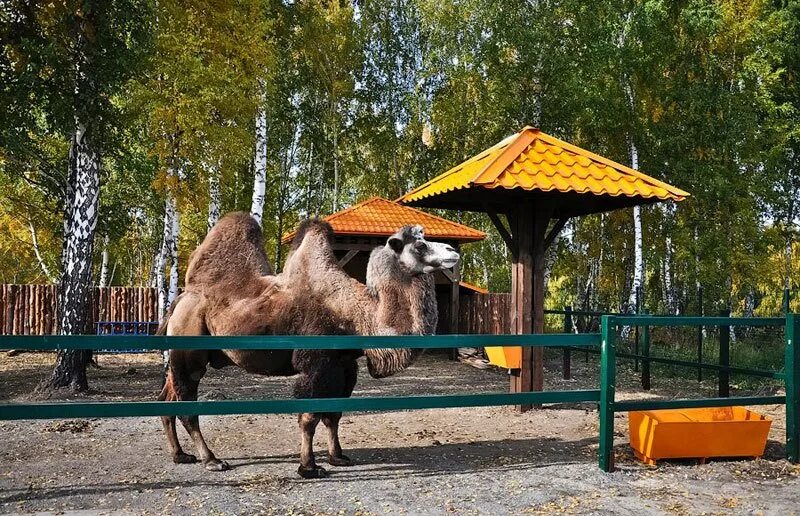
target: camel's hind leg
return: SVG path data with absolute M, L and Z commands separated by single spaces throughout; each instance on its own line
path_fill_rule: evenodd
M 198 454 L 200 455 L 200 459 L 208 471 L 224 471 L 231 468 L 225 460 L 219 460 L 209 448 L 203 435 L 200 431 L 200 418 L 197 416 L 182 416 L 178 418 L 191 437 Z M 199 379 L 196 381 L 188 382 L 185 386 L 185 392 L 182 398 L 184 400 L 197 401 L 197 387 L 200 383 Z M 202 371 L 205 373 L 205 366 Z
M 177 435 L 176 426 L 176 416 L 162 416 L 161 419 L 165 434 L 167 438 L 173 462 L 178 463 L 193 463 L 197 462 L 197 458 L 193 455 L 185 453 L 181 446 Z M 160 401 L 177 401 L 178 398 L 173 387 L 172 375 L 168 373 L 166 380 L 158 399 Z
M 164 401 L 196 401 L 200 379 L 204 376 L 209 359 L 208 351 L 196 350 L 171 350 L 166 382 L 158 399 Z M 178 297 L 174 302 L 163 330 L 170 336 L 177 335 L 190 336 L 205 335 L 209 333 L 205 324 L 203 300 L 199 294 L 188 292 Z M 192 438 L 202 461 L 209 470 L 219 471 L 229 469 L 228 464 L 217 459 L 208 447 L 200 431 L 199 416 L 180 417 L 183 425 Z M 174 462 L 179 463 L 191 463 L 197 460 L 195 456 L 183 452 L 177 437 L 175 416 L 162 416 L 162 422 Z

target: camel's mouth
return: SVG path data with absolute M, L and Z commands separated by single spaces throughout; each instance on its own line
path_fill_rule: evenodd
M 457 254 L 455 258 L 451 258 L 443 259 L 441 263 L 441 267 L 444 268 L 452 268 L 458 263 L 460 256 L 458 255 Z

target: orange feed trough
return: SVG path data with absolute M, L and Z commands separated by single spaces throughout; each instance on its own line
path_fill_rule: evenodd
M 484 347 L 490 363 L 499 367 L 509 369 L 517 369 L 521 368 L 522 356 L 522 346 L 507 346 L 505 347 Z
M 674 458 L 699 458 L 702 462 L 711 457 L 748 457 L 755 458 L 763 455 L 771 423 L 771 419 L 742 407 L 709 408 L 641 411 L 629 412 L 630 444 L 638 458 L 647 464 L 654 465 L 656 460 Z

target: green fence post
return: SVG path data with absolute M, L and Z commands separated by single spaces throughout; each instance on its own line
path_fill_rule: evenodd
M 724 397 L 726 398 L 730 396 L 730 371 L 727 369 L 730 365 L 730 326 L 722 325 L 719 328 L 719 365 L 723 367 L 719 370 L 718 377 L 718 387 L 719 397 Z M 730 317 L 730 309 L 720 311 L 720 317 Z
M 642 343 L 642 353 L 646 358 L 642 359 L 641 383 L 644 390 L 651 390 L 651 363 L 649 359 L 650 355 L 650 326 L 644 326 L 641 333 Z
M 614 433 L 614 409 L 615 387 L 615 355 L 616 325 L 613 316 L 603 315 L 601 319 L 601 363 L 600 374 L 599 435 L 599 467 L 606 472 L 613 471 L 614 467 L 613 445 Z
M 571 350 L 568 346 L 563 349 L 563 379 L 571 379 Z M 567 334 L 572 333 L 572 306 L 565 306 L 564 311 L 564 333 Z
M 794 463 L 800 462 L 800 351 L 797 340 L 800 336 L 800 315 L 787 313 L 786 324 L 785 376 L 786 394 L 786 452 L 787 460 Z

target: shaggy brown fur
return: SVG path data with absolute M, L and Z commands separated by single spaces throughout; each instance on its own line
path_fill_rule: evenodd
M 248 214 L 231 214 L 222 219 L 193 254 L 187 275 L 186 289 L 173 306 L 167 329 L 169 335 L 348 334 L 411 334 L 432 333 L 436 323 L 436 307 L 432 276 L 407 268 L 401 262 L 421 267 L 436 260 L 436 253 L 421 251 L 421 228 L 404 228 L 371 254 L 367 286 L 348 276 L 338 264 L 332 250 L 332 230 L 327 223 L 317 220 L 306 221 L 299 229 L 283 273 L 277 276 L 262 275 L 270 267 L 263 252 L 260 228 Z M 299 373 L 294 390 L 296 397 L 349 397 L 355 385 L 357 374 L 356 361 L 362 350 L 226 351 L 194 351 L 174 350 L 171 355 L 167 380 L 159 400 L 196 399 L 198 385 L 208 365 L 215 367 L 235 365 L 251 373 L 270 375 L 290 375 Z M 324 476 L 326 471 L 316 465 L 311 445 L 316 426 L 321 419 L 328 429 L 329 463 L 346 466 L 351 461 L 342 454 L 338 436 L 338 423 L 341 413 L 327 414 L 302 414 L 299 418 L 302 435 L 300 475 L 306 478 Z M 420 353 L 416 350 L 369 350 L 365 350 L 369 372 L 376 377 L 389 376 L 408 366 Z M 181 418 L 208 469 L 227 469 L 227 464 L 218 460 L 208 448 L 200 432 L 198 418 Z M 163 417 L 163 422 L 175 462 L 193 462 L 196 458 L 183 452 L 177 439 L 175 418 Z

